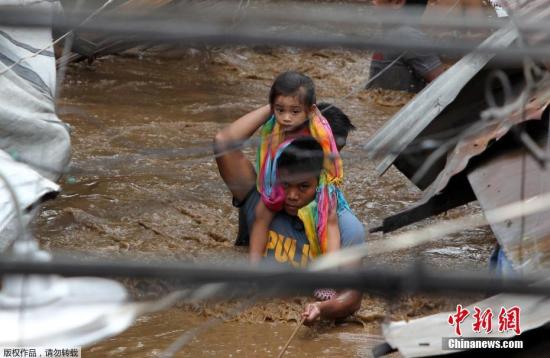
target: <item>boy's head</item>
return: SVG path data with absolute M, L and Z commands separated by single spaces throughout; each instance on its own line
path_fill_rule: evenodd
M 307 205 L 315 199 L 319 176 L 323 167 L 324 154 L 321 146 L 313 137 L 308 136 L 295 139 L 282 151 L 277 161 L 278 182 L 283 186 L 285 193 L 284 209 L 287 214 L 295 216 L 299 209 Z
M 349 132 L 356 129 L 356 128 L 351 122 L 348 116 L 341 110 L 337 107 L 328 103 L 321 102 L 317 106 L 318 108 L 327 120 L 331 128 L 338 150 L 339 152 L 346 145 L 347 139 Z
M 383 7 L 395 9 L 400 9 L 404 7 L 408 7 L 416 9 L 420 11 L 424 11 L 426 7 L 429 0 L 373 0 L 373 5 L 379 7 Z
M 293 71 L 287 71 L 277 76 L 271 88 L 269 96 L 269 103 L 277 121 L 284 131 L 291 131 L 304 123 L 316 102 L 315 87 L 311 78 L 303 74 Z

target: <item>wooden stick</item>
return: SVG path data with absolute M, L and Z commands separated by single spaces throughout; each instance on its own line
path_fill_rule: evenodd
M 284 354 L 289 345 L 297 333 L 300 327 L 301 327 L 305 320 L 305 317 L 301 319 L 301 320 L 289 338 L 277 357 L 277 358 L 281 358 Z

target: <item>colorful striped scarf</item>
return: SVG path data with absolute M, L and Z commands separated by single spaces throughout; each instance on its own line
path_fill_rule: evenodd
M 327 251 L 327 224 L 329 211 L 334 208 L 339 212 L 344 209 L 350 208 L 339 188 L 343 179 L 343 165 L 334 140 L 330 126 L 317 108 L 316 108 L 309 121 L 309 126 L 299 135 L 312 135 L 320 144 L 324 153 L 323 169 L 320 175 L 315 200 L 298 210 L 298 217 L 302 220 L 310 247 L 310 251 L 313 257 L 317 256 Z M 284 140 L 284 134 L 281 130 L 273 115 L 260 129 L 260 143 L 257 154 L 256 169 L 258 174 L 257 181 L 257 188 L 261 195 L 263 201 L 267 208 L 273 211 L 280 211 L 284 204 L 284 189 L 277 181 L 277 162 L 282 152 L 294 139 Z

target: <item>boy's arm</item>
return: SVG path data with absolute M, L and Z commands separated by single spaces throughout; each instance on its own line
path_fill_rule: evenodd
M 260 199 L 255 209 L 255 218 L 250 235 L 249 258 L 250 263 L 256 263 L 260 262 L 265 250 L 267 243 L 269 226 L 275 214 L 269 210 Z
M 256 178 L 256 174 L 252 163 L 244 156 L 243 152 L 239 149 L 243 142 L 250 138 L 254 133 L 268 118 L 271 113 L 270 105 L 266 105 L 245 115 L 229 125 L 216 134 L 214 141 L 214 151 L 218 168 L 221 176 L 227 186 L 235 198 L 240 201 L 244 200 L 249 191 L 255 186 Z
M 338 294 L 336 298 L 321 302 L 309 303 L 302 314 L 302 318 L 305 318 L 304 324 L 309 325 L 321 317 L 325 319 L 339 319 L 344 318 L 356 312 L 360 308 L 362 296 L 361 292 L 353 290 L 346 290 Z
M 322 302 L 317 302 L 306 305 L 305 309 L 301 316 L 305 319 L 304 323 L 309 325 L 319 318 L 334 319 L 344 318 L 356 312 L 361 307 L 362 293 L 359 291 L 349 289 L 342 291 L 333 299 Z M 343 247 L 351 247 L 365 242 L 365 234 L 363 226 L 359 220 L 350 212 L 345 212 L 338 217 L 338 224 L 340 236 L 340 245 Z M 344 265 L 344 269 L 352 270 L 361 266 L 361 260 Z

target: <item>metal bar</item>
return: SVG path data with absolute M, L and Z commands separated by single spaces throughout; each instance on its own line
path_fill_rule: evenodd
M 44 17 L 42 13 L 24 12 L 13 10 L 0 11 L 0 22 L 1 26 L 34 27 L 52 26 L 61 31 L 69 31 L 76 28 L 80 31 L 111 35 L 121 39 L 134 41 L 138 39 L 148 41 L 176 42 L 182 44 L 193 44 L 232 45 L 239 44 L 254 45 L 261 44 L 295 46 L 315 48 L 324 47 L 344 47 L 354 49 L 377 49 L 382 50 L 403 48 L 461 55 L 471 51 L 488 56 L 495 56 L 504 61 L 521 60 L 526 55 L 542 59 L 547 58 L 550 47 L 541 45 L 522 48 L 506 48 L 507 44 L 495 46 L 487 43 L 483 46 L 477 47 L 478 43 L 461 40 L 436 43 L 429 41 L 422 43 L 414 43 L 365 36 L 354 31 L 354 34 L 345 34 L 328 31 L 325 27 L 323 33 L 311 33 L 293 28 L 283 28 L 279 26 L 274 30 L 276 23 L 263 23 L 257 19 L 234 26 L 224 20 L 214 21 L 198 20 L 186 14 L 184 18 L 175 19 L 171 17 L 138 17 L 115 15 L 111 14 L 99 16 L 95 20 L 82 25 L 76 16 L 67 19 Z M 196 12 L 198 18 L 200 13 Z
M 456 179 L 445 188 L 443 192 L 437 194 L 431 197 L 427 200 L 423 199 L 402 211 L 384 218 L 380 226 L 369 229 L 370 233 L 381 231 L 385 233 L 391 232 L 403 227 L 441 213 L 451 209 L 468 203 L 477 199 L 465 177 L 460 177 L 460 179 Z
M 213 264 L 199 264 L 193 263 L 177 264 L 149 263 L 145 266 L 142 262 L 120 261 L 102 261 L 90 263 L 58 259 L 48 262 L 29 261 L 2 257 L 0 261 L 0 274 L 58 274 L 66 276 L 87 276 L 110 277 L 119 276 L 139 278 L 175 279 L 183 284 L 201 284 L 219 282 L 237 283 L 255 285 L 259 288 L 266 288 L 275 285 L 281 287 L 283 293 L 305 293 L 319 287 L 331 287 L 337 289 L 355 289 L 360 291 L 393 293 L 410 292 L 444 293 L 453 292 L 469 293 L 480 292 L 491 294 L 506 292 L 524 294 L 550 295 L 550 284 L 536 284 L 542 277 L 511 278 L 504 281 L 480 272 L 465 272 L 433 273 L 418 265 L 408 271 L 400 272 L 382 268 L 371 269 L 363 268 L 352 271 L 343 271 L 315 272 L 282 268 L 257 268 L 241 265 L 224 266 Z
M 298 23 L 305 25 L 329 25 L 348 26 L 352 28 L 371 26 L 377 26 L 381 24 L 409 26 L 428 26 L 432 28 L 494 30 L 505 26 L 510 23 L 510 19 L 494 18 L 489 18 L 482 16 L 449 16 L 444 12 L 436 12 L 430 16 L 422 17 L 413 10 L 396 12 L 371 6 L 340 5 L 307 4 L 296 2 L 286 2 L 273 5 L 263 3 L 247 9 L 246 18 L 241 19 L 238 23 L 260 23 L 268 25 L 275 22 Z M 146 15 L 142 12 L 127 10 L 121 19 L 138 18 L 154 18 L 166 20 L 185 20 L 201 18 L 206 19 L 210 22 L 222 22 L 228 25 L 234 25 L 234 17 L 231 11 L 235 8 L 231 3 L 220 1 L 214 9 L 200 5 L 187 4 L 183 7 L 169 7 L 168 11 L 162 12 L 162 8 L 155 9 L 155 14 L 151 14 L 151 8 Z M 550 15 L 550 8 L 535 9 L 521 8 L 515 16 L 515 24 L 521 32 L 533 32 L 537 31 L 548 32 L 550 25 L 544 21 L 537 21 L 530 16 L 534 14 Z M 49 12 L 46 18 L 32 20 L 39 12 L 31 12 L 29 17 L 12 17 L 25 12 L 13 6 L 1 6 L 0 11 L 6 14 L 1 21 L 9 26 L 50 26 L 52 17 Z M 71 19 L 66 20 L 70 22 L 73 18 L 75 23 L 87 16 L 90 12 L 84 11 L 71 11 Z M 115 14 L 124 10 L 111 11 L 111 15 Z M 543 6 L 545 0 L 537 0 Z

